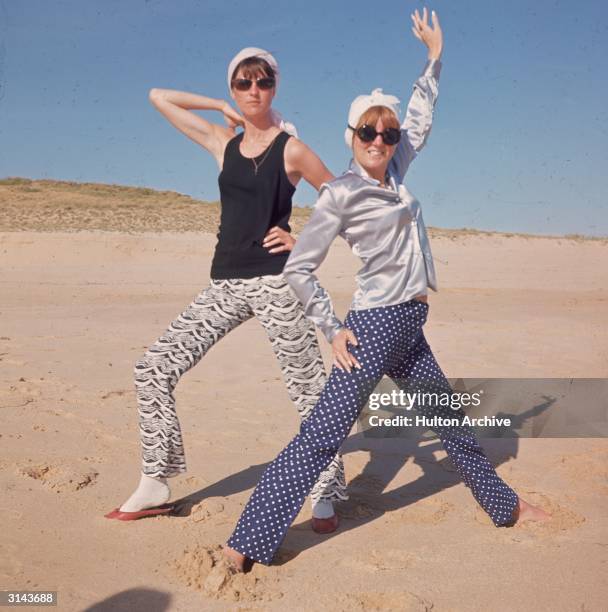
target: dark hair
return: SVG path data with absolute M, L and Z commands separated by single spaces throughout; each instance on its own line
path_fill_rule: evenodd
M 275 78 L 275 72 L 265 59 L 257 57 L 251 57 L 243 60 L 236 66 L 231 76 L 231 82 L 235 79 L 238 72 L 242 69 L 244 78 L 254 79 L 260 77 L 268 77 Z

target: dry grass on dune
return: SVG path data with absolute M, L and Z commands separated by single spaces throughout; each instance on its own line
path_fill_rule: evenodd
M 40 231 L 44 232 L 96 230 L 131 233 L 156 232 L 178 232 L 191 231 L 216 233 L 219 223 L 220 208 L 218 202 L 208 202 L 175 192 L 99 183 L 84 183 L 50 180 L 37 180 L 15 177 L 0 179 L 0 231 Z M 533 235 L 486 231 L 467 228 L 459 229 L 428 228 L 432 237 L 443 237 L 453 241 L 466 236 L 487 235 L 520 236 L 532 239 Z M 290 223 L 294 232 L 298 233 L 310 217 L 311 208 L 294 207 Z M 578 241 L 594 240 L 608 243 L 608 239 L 588 237 L 579 235 L 568 235 L 561 238 Z M 551 236 L 539 236 L 545 238 L 555 238 Z
M 218 202 L 206 202 L 172 191 L 157 191 L 153 189 L 94 183 L 83 183 L 48 180 L 33 180 L 21 178 L 8 178 L 0 180 L 0 231 L 70 231 L 93 230 L 134 233 L 176 231 L 217 232 L 220 210 Z M 309 211 L 305 209 L 293 209 L 292 225 L 297 232 L 309 217 Z
M 215 231 L 219 220 L 219 208 L 217 204 L 198 201 L 188 196 L 168 191 L 156 191 L 151 189 L 101 184 L 11 178 L 0 181 L 0 231 L 65 231 L 98 230 L 126 232 L 165 231 Z

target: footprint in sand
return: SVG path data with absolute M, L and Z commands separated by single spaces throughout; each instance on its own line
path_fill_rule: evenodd
M 406 591 L 398 592 L 366 592 L 346 595 L 338 599 L 337 605 L 332 606 L 333 609 L 355 611 L 389 611 L 398 610 L 402 612 L 428 612 L 432 610 L 434 606 L 432 602 L 424 599 L 413 593 Z
M 454 509 L 454 504 L 436 499 L 429 498 L 416 501 L 404 507 L 389 514 L 389 522 L 398 522 L 403 525 L 413 524 L 420 525 L 435 525 L 444 521 Z
M 193 488 L 196 487 L 201 487 L 209 483 L 203 478 L 199 476 L 187 476 L 183 481 L 183 483 L 188 485 L 188 486 Z
M 83 466 L 79 468 L 51 465 L 44 463 L 35 464 L 29 463 L 17 464 L 17 473 L 21 476 L 31 478 L 40 482 L 45 486 L 58 493 L 69 491 L 78 491 L 94 484 L 99 474 L 95 469 Z
M 248 574 L 236 573 L 223 558 L 221 546 L 209 547 L 197 545 L 185 550 L 182 556 L 169 564 L 181 582 L 189 587 L 202 592 L 204 596 L 215 599 L 227 600 L 233 602 L 266 602 L 281 598 L 283 594 L 278 587 L 278 580 L 269 568 L 256 566 Z
M 347 556 L 341 560 L 340 565 L 351 569 L 361 570 L 366 572 L 375 571 L 398 571 L 405 570 L 415 565 L 418 559 L 416 555 L 397 549 L 387 549 L 385 550 L 373 550 L 364 556 L 358 557 Z
M 5 408 L 19 408 L 35 402 L 43 396 L 43 392 L 39 385 L 29 382 L 22 378 L 16 383 L 11 385 L 0 392 L 0 404 Z
M 519 535 L 547 537 L 562 534 L 582 524 L 586 521 L 585 517 L 563 506 L 545 494 L 527 490 L 522 490 L 520 496 L 533 505 L 539 507 L 552 515 L 548 521 L 525 521 L 510 528 L 499 530 L 502 536 L 519 541 Z M 486 525 L 493 525 L 492 521 L 479 506 L 475 512 L 475 520 L 479 523 Z
M 197 523 L 217 519 L 226 519 L 225 508 L 225 498 L 217 497 L 211 497 L 203 500 L 192 507 L 189 518 L 192 522 Z

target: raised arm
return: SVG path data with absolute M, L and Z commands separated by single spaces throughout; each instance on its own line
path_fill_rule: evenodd
M 210 152 L 214 157 L 221 168 L 223 160 L 223 155 L 226 143 L 236 134 L 234 128 L 238 125 L 242 125 L 243 119 L 231 106 L 227 101 L 207 97 L 192 93 L 174 90 L 153 88 L 149 94 L 149 99 L 156 109 L 175 127 L 192 140 Z M 227 126 L 218 125 L 210 122 L 196 114 L 191 110 L 215 110 L 221 112 L 224 116 Z
M 414 90 L 408 104 L 404 120 L 401 127 L 402 137 L 399 145 L 391 161 L 391 169 L 401 183 L 411 162 L 425 145 L 431 130 L 434 109 L 438 95 L 438 82 L 442 65 L 440 59 L 443 47 L 443 37 L 436 13 L 432 11 L 432 21 L 433 27 L 429 26 L 426 7 L 421 18 L 417 11 L 411 16 L 414 23 L 413 30 L 415 36 L 428 47 L 428 58 L 422 73 L 414 84 Z
M 336 316 L 330 297 L 320 284 L 314 273 L 324 260 L 331 244 L 340 231 L 342 224 L 341 216 L 338 210 L 330 187 L 323 185 L 313 212 L 310 219 L 299 236 L 284 269 L 283 274 L 304 307 L 305 314 L 323 333 L 330 343 L 344 326 Z

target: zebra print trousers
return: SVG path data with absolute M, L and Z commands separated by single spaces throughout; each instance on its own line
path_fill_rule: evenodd
M 213 280 L 169 326 L 165 333 L 156 341 L 136 363 L 134 371 L 142 449 L 142 472 L 150 476 L 172 477 L 186 471 L 185 452 L 173 392 L 181 376 L 198 363 L 211 347 L 229 332 L 245 321 L 255 316 L 265 329 L 280 366 L 289 396 L 296 406 L 302 421 L 306 420 L 315 406 L 326 382 L 326 376 L 314 326 L 304 315 L 303 308 L 282 275 L 267 275 L 248 279 Z M 312 502 L 348 500 L 342 456 L 338 453 L 316 483 L 311 493 Z

